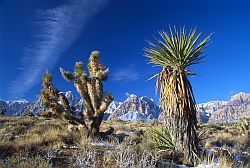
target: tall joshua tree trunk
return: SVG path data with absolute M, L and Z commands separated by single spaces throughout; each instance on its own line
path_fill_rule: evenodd
M 100 126 L 102 122 L 104 113 L 107 109 L 109 105 L 113 100 L 113 96 L 109 93 L 103 92 L 103 86 L 102 82 L 107 80 L 107 74 L 108 70 L 104 68 L 99 59 L 100 55 L 99 51 L 93 51 L 89 58 L 88 71 L 89 69 L 89 77 L 84 70 L 82 62 L 76 62 L 75 69 L 74 73 L 69 72 L 64 70 L 60 67 L 60 71 L 63 77 L 68 81 L 72 81 L 78 92 L 84 101 L 84 105 L 85 111 L 82 113 L 83 119 L 86 119 L 90 121 L 89 130 L 93 135 L 97 135 L 100 130 Z

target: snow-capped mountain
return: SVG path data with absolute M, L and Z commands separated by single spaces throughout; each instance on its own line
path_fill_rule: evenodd
M 242 116 L 250 117 L 250 94 L 240 92 L 239 94 L 233 95 L 229 101 L 213 101 L 205 103 L 202 103 L 198 105 L 199 116 L 198 117 L 200 121 L 205 122 L 223 122 L 234 121 L 238 120 Z M 107 110 L 104 115 L 104 120 L 109 120 L 118 119 L 126 121 L 142 121 L 157 120 L 159 117 L 161 112 L 159 107 L 153 100 L 146 97 L 139 97 L 136 95 L 132 94 L 123 102 L 119 102 L 113 101 L 109 106 Z M 38 115 L 40 112 L 45 110 L 42 105 L 43 103 L 41 99 L 37 99 L 39 100 L 32 102 L 22 99 L 20 100 L 16 100 L 6 101 L 0 100 L 0 106 L 3 106 L 6 111 L 6 115 L 12 116 L 17 115 L 23 115 L 28 112 L 32 112 L 34 115 Z M 69 101 L 70 105 L 75 108 L 78 113 L 82 112 L 84 109 L 84 104 L 82 99 L 77 99 L 71 91 L 66 91 L 65 95 Z
M 78 99 L 73 95 L 72 91 L 67 91 L 66 93 L 65 91 L 65 96 L 68 100 L 71 107 L 75 107 L 79 101 L 79 99 Z
M 119 108 L 120 105 L 122 105 L 122 102 L 120 102 L 112 101 L 107 110 L 105 111 L 104 115 L 103 119 L 104 117 L 104 120 L 107 120 L 114 111 L 118 108 Z
M 154 120 L 157 119 L 160 113 L 159 108 L 154 102 L 153 100 L 148 98 L 144 96 L 143 97 L 139 97 L 133 94 L 131 94 L 128 98 L 113 111 L 108 119 L 110 120 L 114 119 L 118 119 L 122 120 L 127 121 Z
M 213 102 L 203 103 L 198 105 L 199 109 L 199 112 L 201 121 L 206 122 L 229 122 L 238 120 L 239 118 L 244 116 L 249 117 L 250 117 L 250 94 L 249 94 L 241 92 L 239 94 L 233 95 L 229 101 L 211 101 Z
M 12 100 L 8 101 L 0 100 L 0 106 L 3 106 L 6 111 L 5 115 L 12 116 L 19 116 L 24 115 L 28 112 L 32 112 L 34 115 L 38 115 L 40 112 L 45 110 L 42 104 L 43 104 L 43 101 L 40 99 L 36 100 L 38 101 L 30 102 L 24 99 L 19 99 L 21 100 Z M 69 101 L 70 105 L 72 106 L 76 106 L 79 101 L 73 95 L 71 91 L 67 91 L 66 93 L 65 91 L 65 95 Z M 80 109 L 80 106 L 79 107 Z
M 198 119 L 199 117 L 200 121 L 204 122 L 208 122 L 210 118 L 212 113 L 221 109 L 227 106 L 228 104 L 228 102 L 226 101 L 221 101 L 217 100 L 219 101 L 213 101 L 205 103 L 198 104 L 199 114 Z
M 0 106 L 4 106 L 3 107 L 6 111 L 6 113 L 4 114 L 11 116 L 17 113 L 22 113 L 26 111 L 27 105 L 28 107 L 31 103 L 28 101 L 24 99 L 19 99 L 21 100 L 10 100 L 8 101 L 0 100 Z
M 144 115 L 142 115 L 144 114 L 137 111 L 128 111 L 127 113 L 122 115 L 123 116 L 120 116 L 117 118 L 123 121 L 130 121 L 134 122 L 139 121 L 144 121 L 153 120 L 150 118 L 148 118 Z

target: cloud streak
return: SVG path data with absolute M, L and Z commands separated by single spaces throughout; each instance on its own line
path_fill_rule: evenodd
M 140 78 L 140 74 L 137 71 L 135 67 L 135 65 L 131 64 L 129 65 L 128 66 L 117 69 L 112 75 L 111 73 L 111 78 L 115 81 L 120 81 L 129 82 L 138 80 Z
M 80 35 L 83 28 L 87 21 L 101 9 L 109 0 L 69 0 L 69 3 L 61 5 L 55 8 L 42 11 L 36 11 L 36 17 L 32 20 L 32 25 L 36 31 L 32 32 L 32 42 L 24 50 L 24 54 L 19 67 L 20 73 L 12 83 L 10 84 L 9 93 L 12 98 L 19 98 L 24 96 L 32 87 L 40 82 L 41 75 L 45 72 L 46 69 L 51 69 L 56 63 L 62 54 L 64 52 L 73 44 Z

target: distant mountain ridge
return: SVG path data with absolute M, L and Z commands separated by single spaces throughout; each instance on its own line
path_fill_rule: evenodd
M 224 122 L 230 122 L 238 120 L 239 118 L 244 116 L 246 117 L 250 117 L 250 94 L 241 92 L 232 96 L 231 97 L 229 101 L 215 101 L 204 103 L 198 105 L 199 109 L 199 113 L 203 122 L 208 122 L 206 121 L 213 122 L 219 121 Z
M 16 114 L 17 113 L 21 113 L 21 114 L 25 112 L 27 109 L 27 107 L 32 103 L 24 99 L 19 99 L 21 100 L 7 100 L 9 101 L 0 100 L 0 106 L 3 106 L 6 111 L 6 115 L 7 115 L 11 116 Z
M 250 94 L 241 92 L 239 94 L 233 95 L 229 101 L 213 101 L 205 103 L 198 104 L 198 119 L 203 122 L 230 122 L 238 120 L 242 116 L 250 117 Z M 139 97 L 136 95 L 132 94 L 123 102 L 119 102 L 113 101 L 108 108 L 104 115 L 104 120 L 112 120 L 117 119 L 125 121 L 148 121 L 157 120 L 160 116 L 161 112 L 159 106 L 151 99 L 145 96 Z M 36 115 L 45 110 L 42 104 L 42 100 L 38 99 L 37 101 L 32 102 L 23 99 L 19 100 L 6 101 L 0 100 L 0 106 L 3 105 L 6 110 L 6 115 L 12 116 L 15 115 L 23 115 L 29 111 Z M 80 112 L 84 110 L 83 100 L 75 97 L 71 91 L 67 91 L 65 94 L 71 106 L 75 107 L 76 111 Z

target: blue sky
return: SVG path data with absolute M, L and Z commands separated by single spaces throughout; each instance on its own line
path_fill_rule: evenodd
M 158 36 L 158 30 L 168 30 L 169 25 L 181 26 L 185 25 L 187 29 L 196 27 L 198 31 L 203 32 L 203 37 L 213 32 L 212 41 L 206 52 L 206 62 L 193 67 L 200 76 L 190 77 L 198 103 L 214 100 L 224 100 L 229 99 L 231 95 L 241 91 L 250 93 L 250 75 L 249 67 L 250 57 L 249 53 L 250 45 L 250 0 L 210 0 L 204 1 L 166 0 L 54 0 L 0 0 L 0 99 L 13 99 L 24 98 L 28 100 L 36 100 L 42 87 L 41 82 L 42 75 L 48 68 L 54 76 L 54 83 L 57 88 L 62 91 L 72 90 L 77 96 L 72 83 L 67 82 L 60 76 L 59 67 L 72 71 L 75 61 L 83 61 L 86 65 L 89 54 L 92 50 L 100 50 L 102 63 L 110 69 L 109 80 L 105 82 L 105 90 L 113 93 L 116 100 L 123 101 L 127 95 L 132 93 L 142 96 L 147 96 L 157 100 L 154 90 L 156 80 L 146 81 L 157 72 L 161 69 L 147 65 L 147 59 L 143 54 L 143 50 L 147 45 L 146 40 L 153 40 L 153 36 Z

